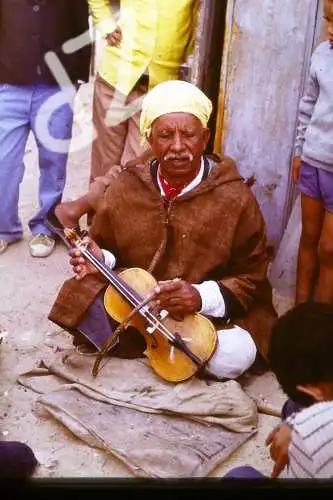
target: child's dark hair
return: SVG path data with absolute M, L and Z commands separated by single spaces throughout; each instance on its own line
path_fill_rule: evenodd
M 297 390 L 297 385 L 314 384 L 322 382 L 333 382 L 333 306 L 327 304 L 312 302 L 308 302 L 296 306 L 278 319 L 272 330 L 269 352 L 269 363 L 282 389 L 289 397 L 300 405 L 307 406 L 314 402 L 311 397 Z

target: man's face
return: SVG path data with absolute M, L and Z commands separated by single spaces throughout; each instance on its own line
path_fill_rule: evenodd
M 324 18 L 326 23 L 327 37 L 332 47 L 333 45 L 333 5 L 332 1 L 326 0 L 325 0 L 324 5 Z
M 153 122 L 152 131 L 149 141 L 153 151 L 160 163 L 163 174 L 167 176 L 170 180 L 176 180 L 193 177 L 197 172 L 200 158 L 206 147 L 209 137 L 209 130 L 203 127 L 199 119 L 193 115 L 188 113 L 170 113 L 160 117 Z

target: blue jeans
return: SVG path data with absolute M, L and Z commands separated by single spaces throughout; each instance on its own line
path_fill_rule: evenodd
M 33 235 L 40 233 L 50 235 L 51 231 L 44 224 L 45 215 L 55 202 L 61 199 L 65 185 L 66 177 L 66 168 L 73 121 L 73 105 L 75 94 L 74 86 L 67 86 L 61 94 L 58 86 L 40 83 L 26 86 L 16 86 L 0 83 L 0 238 L 9 242 L 13 242 L 22 238 L 23 234 L 23 229 L 18 210 L 19 200 L 19 189 L 24 173 L 24 156 L 26 143 L 31 130 L 38 146 L 39 162 L 39 210 L 29 221 L 29 227 Z

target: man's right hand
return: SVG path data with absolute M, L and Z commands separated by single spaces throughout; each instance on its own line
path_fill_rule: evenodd
M 296 183 L 300 182 L 299 181 L 301 166 L 301 158 L 300 156 L 296 156 L 293 158 L 292 165 L 292 177 L 294 182 Z
M 107 35 L 106 40 L 108 44 L 108 45 L 113 46 L 119 47 L 121 42 L 122 34 L 120 27 L 117 27 L 113 32 Z
M 70 263 L 76 276 L 74 277 L 78 280 L 82 280 L 87 275 L 99 273 L 99 272 L 82 254 L 77 248 L 69 250 L 70 259 Z M 89 239 L 89 244 L 87 248 L 97 259 L 103 261 L 104 259 L 103 253 L 96 243 Z

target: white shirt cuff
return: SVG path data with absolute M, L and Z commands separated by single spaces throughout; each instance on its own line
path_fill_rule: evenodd
M 105 265 L 111 269 L 113 269 L 114 268 L 116 263 L 116 259 L 114 255 L 109 251 L 105 250 L 102 250 L 104 258 L 104 261 Z
M 218 284 L 214 281 L 205 281 L 200 284 L 195 284 L 191 286 L 195 287 L 200 294 L 202 303 L 202 307 L 199 312 L 204 315 L 207 316 L 222 318 L 225 316 L 226 310 L 225 303 Z

